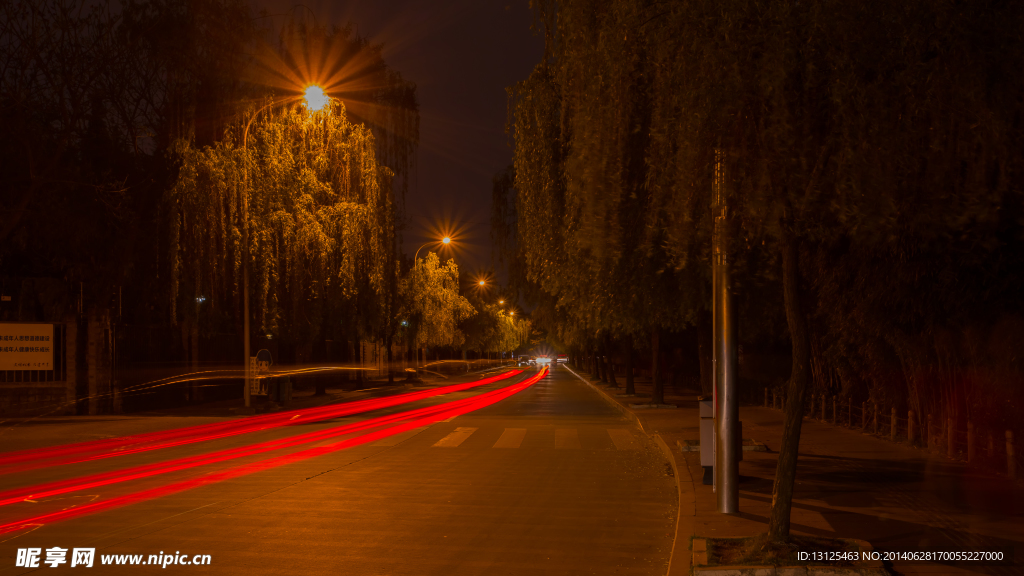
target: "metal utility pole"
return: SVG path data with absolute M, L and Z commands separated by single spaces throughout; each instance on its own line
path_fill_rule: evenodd
M 725 154 L 720 150 L 716 150 L 712 205 L 713 225 L 713 341 L 715 430 L 716 431 L 714 481 L 718 511 L 727 514 L 738 513 L 738 468 L 742 440 L 738 439 L 739 422 L 737 389 L 737 364 L 734 313 L 731 294 L 728 256 L 729 224 Z
M 244 405 L 247 409 L 251 405 L 250 370 L 251 359 L 250 358 L 250 329 L 249 306 L 248 265 L 244 257 L 242 264 L 243 272 L 243 290 L 244 324 L 243 328 L 244 336 L 244 400 Z

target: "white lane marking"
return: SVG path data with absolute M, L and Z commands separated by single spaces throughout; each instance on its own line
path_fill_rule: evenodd
M 633 435 L 627 429 L 606 429 L 613 442 L 617 450 L 633 450 L 638 449 L 638 446 Z
M 457 447 L 474 433 L 478 429 L 474 427 L 458 427 L 452 432 L 434 444 L 433 447 Z
M 501 436 L 492 448 L 519 448 L 526 434 L 526 429 L 520 428 L 506 428 Z
M 425 427 L 421 427 L 384 438 L 372 444 L 372 446 L 390 447 L 398 444 L 418 434 L 427 428 Z
M 555 449 L 580 449 L 581 447 L 578 435 L 577 429 L 573 428 L 556 428 L 555 433 Z

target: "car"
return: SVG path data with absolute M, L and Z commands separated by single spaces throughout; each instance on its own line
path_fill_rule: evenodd
M 517 365 L 520 366 L 529 366 L 530 364 L 530 360 L 528 356 L 521 356 L 518 358 Z
M 565 354 L 560 354 L 558 355 L 557 356 L 557 363 L 566 363 L 567 361 L 567 355 Z
M 536 359 L 536 363 L 539 364 L 543 365 L 547 365 L 551 363 L 551 358 L 547 356 L 541 356 Z

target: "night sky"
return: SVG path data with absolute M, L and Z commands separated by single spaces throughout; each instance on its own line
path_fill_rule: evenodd
M 254 0 L 254 5 L 277 14 L 293 11 L 296 16 L 312 11 L 319 25 L 352 23 L 359 35 L 384 45 L 384 55 L 388 65 L 416 84 L 421 116 L 420 141 L 415 170 L 406 201 L 407 222 L 403 248 L 410 257 L 424 242 L 434 239 L 433 228 L 454 228 L 453 237 L 460 247 L 453 253 L 461 270 L 473 274 L 491 268 L 492 254 L 490 232 L 491 176 L 511 163 L 511 148 L 505 130 L 507 107 L 506 87 L 526 78 L 543 53 L 543 39 L 531 29 L 533 17 L 526 0 L 458 0 L 443 2 L 424 0 L 379 0 L 356 2 L 307 1 L 303 6 L 277 0 Z

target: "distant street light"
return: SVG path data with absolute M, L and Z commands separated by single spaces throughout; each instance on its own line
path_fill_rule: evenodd
M 481 286 L 483 286 L 487 283 L 483 280 L 481 280 L 477 283 Z
M 414 267 L 418 267 L 418 254 L 423 248 L 432 244 L 439 243 L 436 241 L 431 241 L 424 244 L 418 248 L 414 256 Z M 450 244 L 452 240 L 449 236 L 444 236 L 439 242 L 444 245 Z M 416 363 L 418 367 L 419 359 L 419 352 L 417 352 Z M 424 351 L 424 360 L 426 363 L 426 354 Z
M 504 300 L 499 300 L 499 304 L 502 305 L 504 304 Z
M 432 241 L 424 244 L 418 248 L 414 256 L 414 266 L 418 259 L 418 255 L 420 251 L 425 247 L 432 244 L 436 243 L 436 241 Z M 445 245 L 451 244 L 451 238 L 446 236 L 446 237 L 442 238 L 439 242 Z
M 250 376 L 250 338 L 249 287 L 247 258 L 242 258 L 243 281 L 244 351 L 244 406 L 249 407 L 251 403 Z M 307 108 L 314 111 L 322 110 L 331 100 L 320 87 L 314 85 L 306 88 L 305 99 Z M 253 113 L 247 122 L 243 131 L 243 156 L 247 150 L 247 135 L 253 121 L 260 113 L 276 104 L 286 104 L 287 100 L 283 102 L 271 101 Z M 248 223 L 248 163 L 247 158 L 244 163 L 243 210 L 243 221 Z M 249 240 L 248 235 L 248 225 L 246 224 L 243 230 L 244 251 L 248 253 Z

